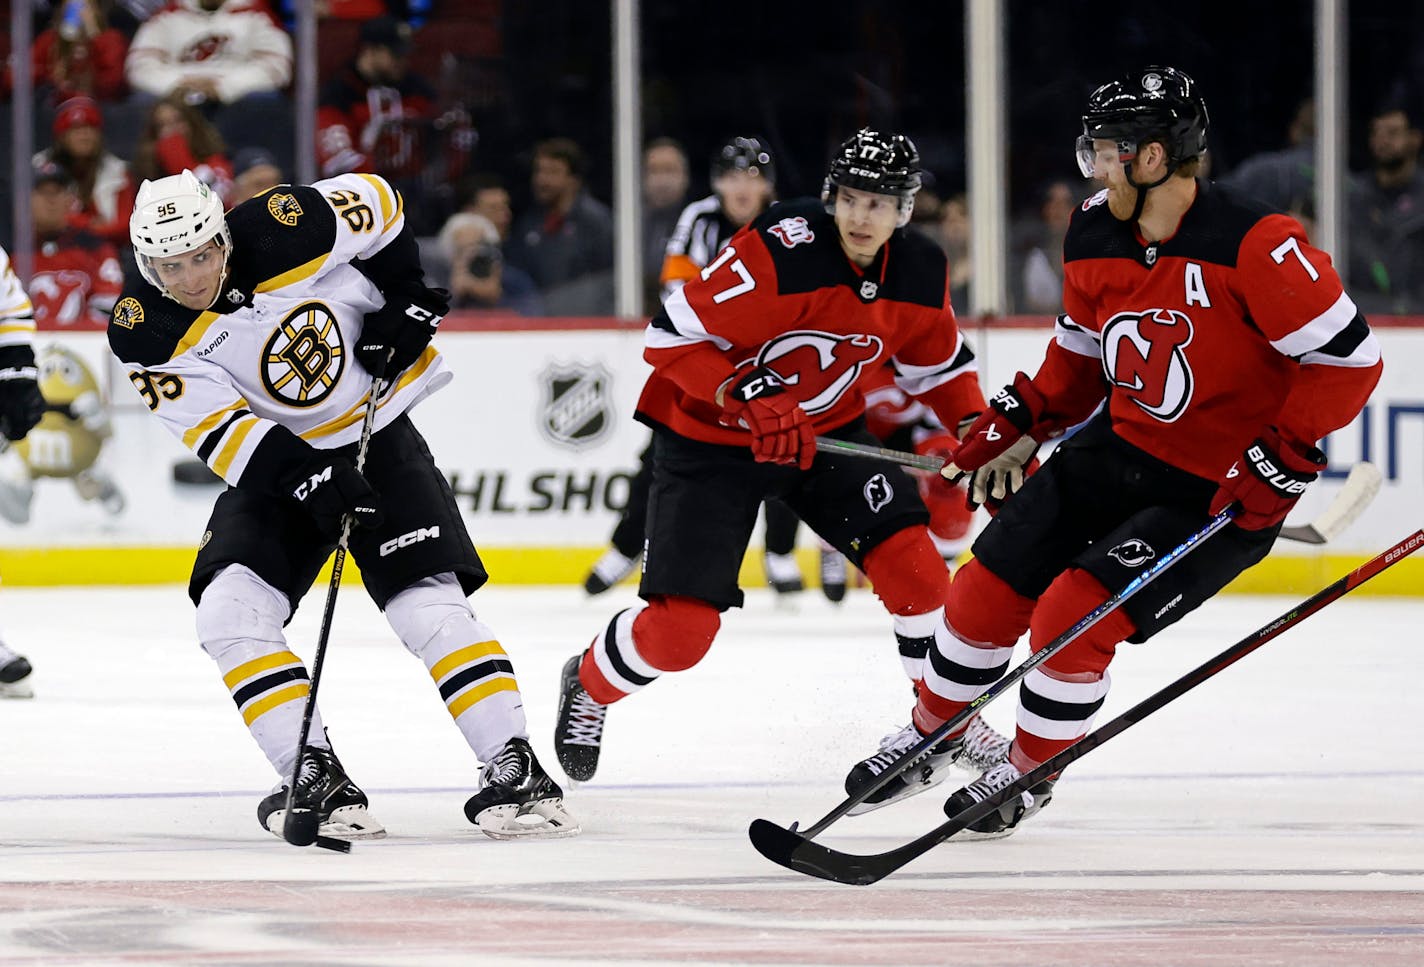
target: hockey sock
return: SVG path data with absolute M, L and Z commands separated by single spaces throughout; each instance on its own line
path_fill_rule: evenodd
M 222 570 L 204 590 L 197 608 L 196 624 L 201 646 L 217 663 L 238 710 L 255 740 L 279 776 L 291 776 L 306 699 L 309 693 L 309 675 L 301 659 L 288 649 L 281 627 L 289 612 L 287 597 L 242 565 L 231 565 Z M 308 744 L 323 748 L 328 747 L 319 710 L 314 710 Z
M 976 560 L 971 560 L 954 576 L 945 607 L 945 621 L 934 631 L 934 642 L 924 669 L 924 679 L 913 718 L 917 726 L 928 733 L 959 712 L 1006 673 L 1015 643 L 1029 625 L 1034 606 L 1033 599 L 1023 597 Z
M 614 617 L 601 635 L 592 642 L 580 665 L 580 681 L 592 699 L 601 704 L 610 704 L 648 685 L 663 673 L 690 669 L 707 653 L 720 626 L 720 612 L 713 606 L 692 597 L 655 596 L 642 608 L 624 610 Z
M 1109 612 L 1102 619 L 1024 678 L 1020 688 L 1014 756 L 1016 766 L 1033 766 L 1048 759 L 1087 733 L 1110 688 L 1107 670 L 1117 644 L 1135 631 L 1134 623 L 1121 608 Z M 1108 590 L 1087 572 L 1075 568 L 1061 574 L 1039 600 L 1032 619 L 1031 646 L 1036 653 L 1112 596 Z
M 500 752 L 511 737 L 528 738 L 521 697 L 511 661 L 493 631 L 474 615 L 454 574 L 446 573 L 420 580 L 391 598 L 386 605 L 386 618 L 408 649 L 426 665 L 452 718 L 481 762 L 487 762 Z
M 863 569 L 885 607 L 894 617 L 894 629 L 904 670 L 912 682 L 919 681 L 923 674 L 925 658 L 941 620 L 943 605 L 949 589 L 949 575 L 944 563 L 929 537 L 928 529 L 915 525 L 897 532 L 869 551 L 863 562 Z

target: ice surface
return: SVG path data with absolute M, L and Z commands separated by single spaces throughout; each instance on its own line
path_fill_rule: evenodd
M 0 596 L 5 639 L 34 662 L 36 699 L 0 703 L 0 964 L 408 964 L 631 963 L 1373 965 L 1424 964 L 1424 769 L 1418 739 L 1423 602 L 1347 597 L 1096 751 L 1069 770 L 1049 808 L 1008 841 L 941 846 L 873 888 L 825 884 L 766 863 L 744 835 L 752 817 L 808 824 L 838 802 L 845 770 L 908 717 L 909 698 L 883 611 L 865 589 L 835 608 L 808 591 L 793 612 L 754 590 L 697 669 L 668 677 L 611 710 L 600 776 L 568 797 L 587 831 L 573 840 L 501 844 L 476 833 L 460 812 L 478 769 L 420 664 L 400 646 L 359 588 L 343 589 L 321 691 L 333 744 L 392 835 L 344 854 L 291 847 L 257 827 L 255 805 L 275 780 L 192 633 L 193 612 L 181 588 L 5 591 Z M 624 587 L 591 602 L 575 589 L 483 589 L 473 601 L 512 654 L 525 693 L 535 747 L 548 765 L 559 666 L 635 596 Z M 1122 646 L 1102 723 L 1289 607 L 1291 598 L 1220 598 L 1148 646 Z M 952 781 L 929 795 L 834 826 L 823 839 L 857 852 L 887 848 L 935 826 Z M 294 649 L 310 659 L 325 589 L 316 588 L 288 630 Z M 985 716 L 1002 729 L 1012 724 L 1012 694 Z

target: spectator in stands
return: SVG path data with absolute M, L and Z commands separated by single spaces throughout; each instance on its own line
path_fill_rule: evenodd
M 642 178 L 642 252 L 645 313 L 658 305 L 660 301 L 662 264 L 668 241 L 687 202 L 690 183 L 688 158 L 681 145 L 674 139 L 664 137 L 651 140 L 644 150 Z
M 537 286 L 551 315 L 609 314 L 613 309 L 612 255 L 613 251 L 612 215 L 608 207 L 584 190 L 584 153 L 572 139 L 558 137 L 539 142 L 534 149 L 531 186 L 535 207 L 516 219 L 506 251 L 508 263 L 527 272 Z
M 255 111 L 270 114 L 274 98 L 291 82 L 293 66 L 291 39 L 271 15 L 261 0 L 178 0 L 143 23 L 135 35 L 126 61 L 126 73 L 130 86 L 154 99 L 176 94 L 193 105 L 232 106 L 256 99 Z
M 124 283 L 116 246 L 71 223 L 70 217 L 77 202 L 73 181 L 68 171 L 50 160 L 35 165 L 31 204 L 35 235 L 33 274 L 26 288 L 33 306 L 36 326 L 43 330 L 86 324 L 90 328 L 104 328 Z
M 526 273 L 504 263 L 498 231 L 489 218 L 469 212 L 457 212 L 448 219 L 437 237 L 440 254 L 449 267 L 449 283 L 452 307 L 482 309 L 504 308 L 525 315 L 542 315 L 543 307 L 536 288 Z
M 57 108 L 53 124 L 54 144 L 35 155 L 36 163 L 53 161 L 68 172 L 74 183 L 77 196 L 77 211 L 71 216 L 71 221 L 117 246 L 122 244 L 121 251 L 128 249 L 128 220 L 132 211 L 136 186 L 131 182 L 128 164 L 105 148 L 102 116 L 98 105 L 91 97 L 79 96 L 65 101 Z
M 172 94 L 155 103 L 149 113 L 132 162 L 135 180 L 153 180 L 190 170 L 227 204 L 233 193 L 233 170 L 221 135 L 196 107 L 179 94 Z
M 509 191 L 500 177 L 490 173 L 476 173 L 463 180 L 460 192 L 460 210 L 484 216 L 493 223 L 499 234 L 501 245 L 507 244 L 513 221 L 513 209 Z
M 1424 138 L 1416 118 L 1404 106 L 1388 105 L 1372 115 L 1369 126 L 1370 169 L 1351 177 L 1347 206 L 1349 289 L 1361 311 L 1370 314 L 1404 314 L 1424 312 L 1424 171 L 1420 170 L 1419 157 Z
M 961 314 L 967 315 L 970 311 L 970 287 L 972 274 L 970 217 L 967 197 L 961 193 L 945 199 L 940 210 L 940 243 L 947 256 L 950 272 L 951 302 Z
M 409 25 L 390 17 L 379 17 L 361 23 L 357 53 L 344 71 L 327 85 L 321 94 L 317 120 L 317 157 L 322 178 L 353 171 L 379 173 L 399 189 L 405 198 L 405 216 L 417 235 L 431 234 L 439 223 L 426 209 L 420 176 L 426 162 L 426 143 L 436 112 L 434 90 L 424 79 L 410 71 L 407 62 L 411 33 Z
M 37 35 L 32 46 L 33 77 L 37 96 L 55 105 L 73 96 L 84 95 L 102 101 L 117 101 L 125 92 L 124 64 L 129 42 L 121 31 L 109 25 L 103 7 L 95 0 L 63 0 L 55 6 L 50 25 Z
M 286 181 L 285 175 L 271 153 L 261 147 L 249 147 L 238 150 L 233 157 L 233 188 L 228 204 L 232 207 Z
M 1313 227 L 1315 176 L 1315 111 L 1313 98 L 1306 98 L 1300 102 L 1287 130 L 1288 146 L 1282 150 L 1261 153 L 1248 158 L 1232 171 L 1220 179 L 1221 183 L 1295 217 L 1310 231 Z
M 1040 205 L 1031 223 L 1021 228 L 1015 249 L 1019 252 L 1014 279 L 1016 286 L 1015 309 L 1020 312 L 1054 314 L 1062 312 L 1063 245 L 1069 221 L 1077 202 L 1075 186 L 1064 180 L 1053 180 L 1040 190 Z

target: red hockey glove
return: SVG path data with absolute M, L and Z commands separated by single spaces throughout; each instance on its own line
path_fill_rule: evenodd
M 1285 442 L 1274 427 L 1269 427 L 1264 434 L 1247 447 L 1242 456 L 1228 469 L 1210 506 L 1210 513 L 1214 516 L 1233 503 L 1239 504 L 1234 524 L 1245 530 L 1262 530 L 1281 523 L 1306 488 L 1327 464 L 1326 456 L 1313 445 L 1302 454 Z
M 1038 441 L 1027 435 L 1038 423 L 1047 403 L 1027 376 L 1020 371 L 1011 385 L 1004 388 L 990 400 L 990 407 L 962 432 L 960 445 L 940 474 L 953 484 L 968 477 L 969 505 L 977 506 L 991 500 L 1003 500 L 1022 487 L 1027 468 L 1038 448 Z
M 802 470 L 810 469 L 815 453 L 815 436 L 812 424 L 796 399 L 786 393 L 784 383 L 775 372 L 763 365 L 751 370 L 725 390 L 724 413 L 719 421 L 726 426 L 745 426 L 752 434 L 752 452 L 757 461 L 798 466 Z

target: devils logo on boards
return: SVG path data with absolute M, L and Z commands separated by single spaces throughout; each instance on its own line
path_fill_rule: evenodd
M 753 360 L 744 361 L 738 368 L 741 372 L 762 364 L 776 372 L 807 413 L 813 415 L 829 410 L 855 382 L 864 368 L 879 359 L 885 346 L 880 338 L 865 334 L 842 335 L 816 331 L 801 330 L 782 334 L 766 342 Z
M 1185 313 L 1174 309 L 1151 309 L 1146 311 L 1117 313 L 1102 327 L 1102 357 L 1105 374 L 1114 387 L 1146 413 L 1165 423 L 1173 422 L 1184 412 L 1193 395 L 1194 377 L 1183 350 L 1191 342 L 1194 332 L 1191 320 Z

